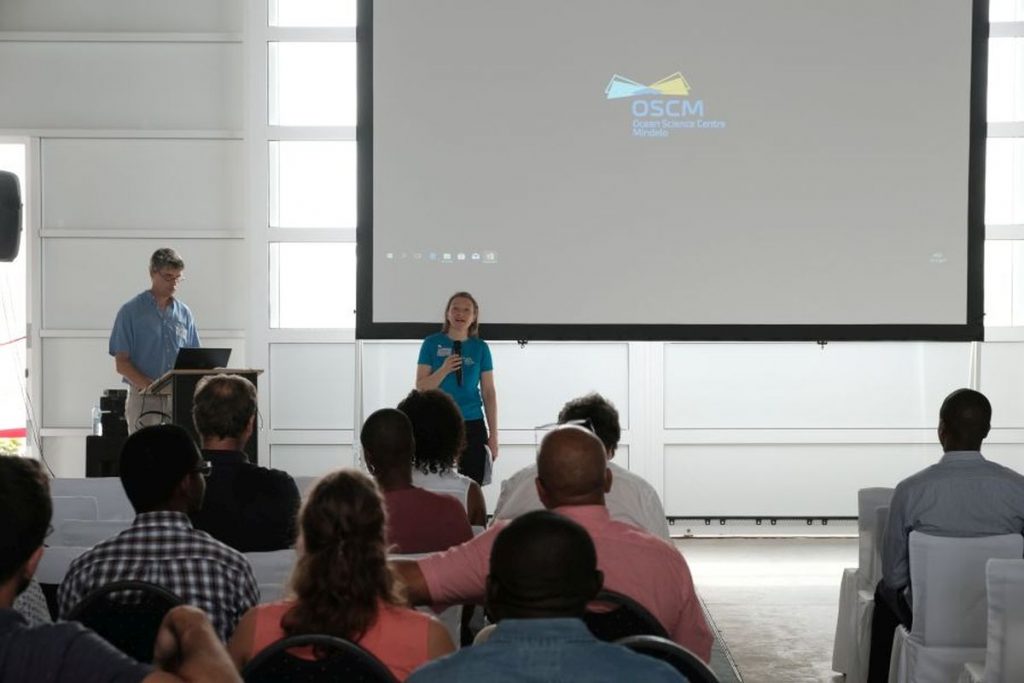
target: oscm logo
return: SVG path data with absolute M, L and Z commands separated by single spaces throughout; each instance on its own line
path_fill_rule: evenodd
M 672 130 L 725 128 L 725 121 L 705 119 L 705 100 L 690 98 L 691 86 L 679 71 L 648 85 L 644 85 L 615 73 L 605 90 L 607 100 L 630 99 L 630 110 L 633 117 L 632 126 L 632 135 L 638 137 L 667 137 Z

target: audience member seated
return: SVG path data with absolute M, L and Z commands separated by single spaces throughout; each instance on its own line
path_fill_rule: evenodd
M 412 426 L 406 415 L 395 409 L 387 408 L 374 412 L 365 422 L 359 435 L 366 464 L 382 491 L 387 513 L 387 541 L 393 552 L 405 554 L 424 553 L 443 550 L 471 539 L 473 535 L 465 509 L 453 496 L 434 493 L 412 485 L 412 460 L 415 447 Z
M 486 524 L 486 507 L 481 487 L 474 480 L 457 472 L 457 461 L 466 444 L 464 421 L 457 405 L 448 394 L 440 390 L 413 391 L 396 406 L 412 421 L 415 442 L 413 485 L 437 493 L 447 494 L 456 497 L 466 510 L 471 525 L 481 527 Z
M 671 544 L 636 527 L 611 520 L 603 497 L 613 483 L 602 444 L 590 431 L 574 426 L 564 426 L 547 434 L 543 440 L 537 458 L 538 474 L 536 483 L 540 499 L 546 507 L 580 524 L 589 532 L 596 547 L 598 566 L 604 574 L 606 589 L 630 596 L 642 605 L 660 621 L 674 640 L 708 662 L 713 638 L 704 618 L 688 567 L 682 556 Z M 480 602 L 484 599 L 490 553 L 498 532 L 508 523 L 500 522 L 467 543 L 417 561 L 397 561 L 395 565 L 415 604 L 449 604 Z
M 0 537 L 0 681 L 45 681 L 55 683 L 128 682 L 143 681 L 150 683 L 181 681 L 238 681 L 238 676 L 205 615 L 193 607 L 180 607 L 170 611 L 162 624 L 157 642 L 156 661 L 164 663 L 166 671 L 157 671 L 122 654 L 93 632 L 74 622 L 32 626 L 12 606 L 17 596 L 30 582 L 44 551 L 43 543 L 53 513 L 45 475 L 35 461 L 17 457 L 1 457 L 0 462 L 0 518 L 4 522 Z
M 381 660 L 400 681 L 422 664 L 455 649 L 446 629 L 434 618 L 406 607 L 387 563 L 386 516 L 381 495 L 373 480 L 356 470 L 342 470 L 327 475 L 314 486 L 300 513 L 298 556 L 290 587 L 293 598 L 257 606 L 244 616 L 227 648 L 240 671 L 261 650 L 282 638 L 308 634 L 322 634 L 340 637 L 356 643 Z
M 207 613 L 220 637 L 226 641 L 240 617 L 259 600 L 258 586 L 246 558 L 240 553 L 192 526 L 187 515 L 201 507 L 205 489 L 205 474 L 210 470 L 188 433 L 179 426 L 163 425 L 143 428 L 133 433 L 125 442 L 120 456 L 120 476 L 126 493 L 137 514 L 131 527 L 112 538 L 102 542 L 73 561 L 58 591 L 59 614 L 63 617 L 90 592 L 114 581 L 137 580 L 159 585 Z
M 584 527 L 563 516 L 543 510 L 524 514 L 500 531 L 490 552 L 490 572 L 486 579 L 486 601 L 488 612 L 498 625 L 486 643 L 469 648 L 424 666 L 411 676 L 410 683 L 463 682 L 510 683 L 514 681 L 589 681 L 593 683 L 629 681 L 679 681 L 684 679 L 667 664 L 595 638 L 580 619 L 588 602 L 595 597 L 603 584 L 593 542 Z
M 597 393 L 592 393 L 565 403 L 558 416 L 558 423 L 584 423 L 603 443 L 614 484 L 606 497 L 606 505 L 613 520 L 634 525 L 666 540 L 671 539 L 662 503 L 654 488 L 643 478 L 612 462 L 621 434 L 618 412 L 612 403 Z M 535 464 L 515 473 L 501 484 L 501 491 L 494 513 L 494 519 L 512 519 L 528 511 L 543 509 L 535 484 L 537 469 Z
M 250 463 L 243 449 L 254 431 L 257 409 L 256 389 L 250 381 L 240 376 L 219 374 L 202 378 L 196 387 L 192 411 L 195 427 L 202 440 L 203 455 L 212 465 L 202 509 L 192 515 L 192 525 L 241 552 L 271 551 L 289 548 L 294 544 L 295 522 L 300 500 L 298 489 L 292 477 L 285 472 L 261 467 Z
M 898 624 L 911 628 L 911 593 L 909 563 L 909 534 L 914 530 L 937 536 L 968 537 L 1022 533 L 1024 529 L 1024 477 L 1014 471 L 985 459 L 980 452 L 981 444 L 989 433 L 992 410 L 988 399 L 979 392 L 962 388 L 946 397 L 939 412 L 938 439 L 945 453 L 938 462 L 898 483 L 891 500 L 888 519 L 882 543 L 882 579 L 877 586 L 872 624 L 869 681 L 887 681 L 894 632 Z

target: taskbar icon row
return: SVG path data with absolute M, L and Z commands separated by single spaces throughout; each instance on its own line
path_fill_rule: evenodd
M 473 263 L 496 263 L 498 259 L 497 252 L 493 251 L 454 252 L 450 251 L 389 251 L 384 254 L 386 261 L 403 261 L 407 260 L 446 263 L 468 262 Z

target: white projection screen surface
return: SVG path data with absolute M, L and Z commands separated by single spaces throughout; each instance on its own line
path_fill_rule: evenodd
M 484 336 L 511 339 L 982 339 L 982 265 L 987 9 L 984 0 L 364 0 L 360 6 L 360 180 L 357 335 L 362 338 L 417 337 L 437 329 L 448 295 L 466 289 L 480 300 Z

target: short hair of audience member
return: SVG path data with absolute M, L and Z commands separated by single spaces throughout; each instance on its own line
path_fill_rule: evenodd
M 194 393 L 192 415 L 196 430 L 203 437 L 214 436 L 220 438 L 240 437 L 245 431 L 257 410 L 257 394 L 255 386 L 247 379 L 237 375 L 218 374 L 205 377 L 198 382 Z
M 515 519 L 499 533 L 492 548 L 490 559 L 490 573 L 487 579 L 487 605 L 493 619 L 581 617 L 586 606 L 600 591 L 603 581 L 602 573 L 598 570 L 595 546 L 587 531 L 577 523 L 563 516 L 545 510 L 529 512 Z
M 175 425 L 160 425 L 141 428 L 129 436 L 122 448 L 119 465 L 121 482 L 129 500 L 138 514 L 160 509 L 171 500 L 173 493 L 185 477 L 192 475 L 199 476 L 196 469 L 201 459 L 201 455 L 193 439 L 182 427 Z
M 398 467 L 407 467 L 407 472 L 411 471 L 412 461 L 415 449 L 415 442 L 412 423 L 403 412 L 392 408 L 384 408 L 374 412 L 365 420 L 360 433 L 360 439 L 371 473 L 380 469 L 389 471 Z
M 606 450 L 609 454 L 614 453 L 621 437 L 621 430 L 618 411 L 613 404 L 598 393 L 592 393 L 573 399 L 566 403 L 558 414 L 558 422 L 562 424 L 575 420 L 589 420 L 594 432 L 604 445 Z
M 408 416 L 413 426 L 415 443 L 414 466 L 424 473 L 443 473 L 454 469 L 458 457 L 466 446 L 465 425 L 461 414 L 457 405 L 449 395 L 441 390 L 434 389 L 425 391 L 412 390 L 396 407 Z
M 333 635 L 355 641 L 363 635 L 375 620 L 380 602 L 396 605 L 405 604 L 397 593 L 395 581 L 387 562 L 386 515 L 381 494 L 373 479 L 356 470 L 343 469 L 324 476 L 314 487 L 300 513 L 299 522 L 300 537 L 299 554 L 291 579 L 291 588 L 296 597 L 295 605 L 282 618 L 281 626 L 287 636 L 313 633 Z
M 538 493 L 545 506 L 550 509 L 568 505 L 604 505 L 604 495 L 610 488 L 611 476 L 603 443 L 590 431 L 574 425 L 565 425 L 546 434 L 540 445 L 537 457 L 537 481 Z
M 990 429 L 992 410 L 991 405 L 987 398 L 979 392 L 965 388 L 954 391 L 946 397 L 940 409 L 940 422 L 945 433 L 939 435 L 944 437 L 943 444 L 945 450 L 979 450 Z
M 14 576 L 43 544 L 52 516 L 52 506 L 47 478 L 37 462 L 28 458 L 8 456 L 0 458 L 0 518 L 3 522 L 0 531 L 0 583 L 5 583 Z M 19 594 L 27 585 L 27 579 L 24 586 L 19 585 Z

